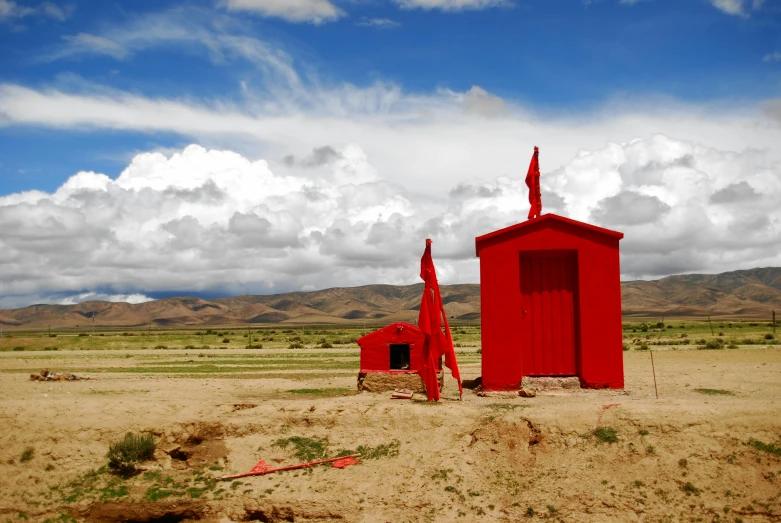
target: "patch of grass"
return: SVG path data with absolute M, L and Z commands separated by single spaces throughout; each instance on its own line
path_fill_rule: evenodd
M 492 403 L 487 405 L 491 410 L 496 411 L 511 411 L 520 408 L 526 408 L 530 406 L 528 405 L 516 403 Z
M 591 433 L 596 437 L 598 441 L 605 443 L 614 443 L 618 441 L 617 431 L 611 427 L 598 427 Z
M 698 496 L 701 494 L 701 490 L 696 487 L 690 482 L 686 482 L 681 488 L 682 491 L 686 493 L 686 495 L 690 495 L 694 494 L 694 495 Z
M 111 444 L 108 452 L 106 456 L 109 460 L 109 467 L 123 475 L 127 475 L 135 473 L 135 463 L 142 462 L 151 459 L 156 448 L 154 437 L 151 433 L 135 435 L 131 433 L 127 433 L 123 439 Z
M 761 441 L 751 438 L 746 444 L 750 446 L 759 451 L 765 452 L 777 456 L 781 456 L 781 446 L 777 443 L 773 443 L 767 444 Z
M 646 429 L 640 429 L 638 432 L 640 436 L 645 436 L 649 435 L 649 431 Z
M 67 514 L 62 514 L 56 518 L 47 518 L 43 523 L 59 523 L 57 522 L 64 523 L 76 523 L 77 521 L 75 518 Z
M 163 486 L 158 485 L 154 485 L 148 489 L 144 495 L 144 499 L 155 502 L 168 497 L 179 497 L 183 496 L 187 493 L 182 490 L 177 490 Z
M 724 341 L 725 340 L 721 339 L 714 338 L 709 340 L 703 345 L 697 348 L 708 350 L 717 350 L 723 348 Z
M 314 396 L 325 397 L 340 396 L 348 393 L 353 391 L 353 389 L 343 388 L 335 388 L 313 389 L 294 389 L 285 391 L 292 394 L 305 395 L 310 395 Z
M 693 390 L 701 394 L 712 395 L 734 395 L 734 393 L 730 391 L 721 389 L 699 388 Z
M 534 517 L 535 513 L 535 510 L 532 508 L 534 507 L 529 506 L 526 511 L 525 513 L 527 517 Z
M 122 485 L 116 486 L 118 485 L 110 483 L 108 486 L 100 490 L 100 500 L 104 501 L 106 500 L 124 497 L 128 497 L 130 493 L 128 485 Z
M 29 461 L 33 458 L 34 454 L 34 449 L 31 447 L 27 447 L 22 453 L 20 458 L 20 462 L 25 462 Z
M 162 480 L 162 472 L 160 471 L 146 471 L 143 475 L 143 479 L 150 481 L 157 481 Z
M 398 440 L 394 440 L 386 444 L 381 444 L 375 447 L 362 445 L 357 448 L 357 453 L 361 453 L 361 459 L 368 460 L 378 459 L 384 457 L 395 457 L 399 455 L 400 443 Z
M 368 460 L 378 459 L 384 457 L 395 457 L 399 455 L 400 447 L 400 443 L 398 440 L 394 440 L 389 443 L 380 445 L 373 447 L 366 445 L 360 445 L 355 450 L 349 449 L 345 449 L 340 451 L 336 456 L 344 456 L 357 453 L 361 454 L 361 459 Z
M 436 481 L 442 480 L 446 481 L 448 478 L 449 473 L 453 473 L 453 469 L 439 469 L 432 475 L 432 479 Z
M 292 445 L 295 450 L 295 456 L 302 460 L 307 462 L 321 459 L 325 459 L 328 447 L 328 439 L 310 438 L 295 436 L 288 438 L 280 438 L 273 443 L 273 446 L 284 448 Z

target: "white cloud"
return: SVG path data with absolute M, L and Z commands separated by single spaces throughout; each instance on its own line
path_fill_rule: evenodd
M 243 60 L 251 64 L 269 81 L 279 85 L 284 85 L 286 90 L 299 90 L 300 79 L 293 66 L 293 60 L 285 51 L 255 37 L 241 21 L 225 15 L 216 15 L 212 12 L 192 7 L 187 9 L 177 8 L 162 12 L 144 13 L 121 26 L 111 27 L 99 34 L 82 33 L 63 37 L 66 44 L 40 59 L 50 61 L 71 57 L 94 54 L 111 56 L 117 59 L 124 59 L 137 53 L 160 47 L 175 47 L 184 52 L 206 56 L 213 64 L 226 64 L 236 60 Z
M 711 0 L 712 5 L 718 9 L 730 15 L 745 16 L 746 12 L 745 14 L 743 3 L 744 4 L 743 0 Z
M 121 45 L 107 38 L 84 33 L 80 33 L 76 35 L 67 35 L 62 37 L 71 44 L 69 48 L 69 54 L 75 54 L 90 53 L 107 55 L 117 59 L 121 59 L 128 55 L 128 50 Z
M 207 103 L 181 99 L 151 98 L 115 91 L 76 94 L 50 89 L 37 90 L 10 84 L 0 84 L 0 125 L 30 125 L 76 130 L 106 129 L 176 133 L 188 139 L 221 147 L 237 148 L 257 158 L 260 150 L 276 170 L 288 170 L 282 159 L 289 155 L 300 156 L 326 144 L 338 148 L 356 142 L 397 183 L 432 195 L 460 183 L 484 182 L 519 171 L 518 146 L 541 145 L 543 168 L 553 169 L 568 162 L 581 148 L 595 150 L 609 141 L 620 142 L 657 133 L 663 133 L 725 150 L 741 150 L 749 146 L 768 150 L 772 159 L 781 159 L 781 129 L 774 117 L 777 105 L 768 104 L 766 115 L 757 106 L 697 106 L 644 100 L 606 104 L 603 108 L 576 115 L 538 115 L 476 87 L 465 93 L 442 91 L 426 95 L 405 93 L 395 85 L 377 84 L 363 88 L 347 84 L 333 87 L 306 84 L 295 75 L 289 84 L 285 79 L 257 93 L 249 89 L 243 100 L 214 100 Z
M 51 2 L 45 2 L 39 5 L 33 6 L 20 4 L 12 0 L 0 0 L 0 20 L 17 19 L 37 15 L 57 19 L 55 20 L 63 21 L 70 17 L 75 8 L 71 5 L 59 6 Z
M 781 61 L 781 52 L 774 52 L 768 54 L 764 56 L 763 60 L 766 62 L 772 62 Z
M 46 16 L 61 21 L 65 21 L 71 16 L 75 9 L 76 8 L 72 5 L 59 6 L 51 2 L 44 2 L 39 9 Z
M 476 282 L 478 262 L 474 257 L 474 236 L 523 220 L 527 210 L 527 190 L 520 168 L 511 176 L 441 188 L 438 194 L 422 195 L 391 181 L 392 173 L 383 174 L 357 144 L 334 149 L 323 163 L 309 164 L 306 177 L 274 173 L 265 160 L 251 161 L 236 153 L 192 146 L 168 157 L 158 153 L 138 154 L 116 180 L 91 172 L 78 172 L 53 193 L 31 192 L 0 197 L 0 295 L 0 306 L 31 303 L 41 296 L 60 294 L 68 303 L 112 295 L 123 301 L 144 299 L 144 293 L 185 289 L 228 293 L 267 292 L 380 283 L 406 284 L 417 282 L 417 264 L 426 237 L 433 238 L 435 257 L 443 283 Z M 582 151 L 559 169 L 543 169 L 543 209 L 623 231 L 621 270 L 629 278 L 697 271 L 709 272 L 781 264 L 781 211 L 776 203 L 781 197 L 781 164 L 755 148 L 733 153 L 659 135 L 622 144 L 612 142 L 594 151 Z M 516 152 L 517 163 L 527 163 L 530 151 Z
M 428 10 L 434 10 L 451 11 L 478 10 L 496 7 L 514 5 L 508 0 L 393 0 L 393 2 L 403 9 L 413 9 L 418 8 Z
M 21 18 L 35 13 L 35 9 L 18 4 L 11 0 L 0 0 L 0 19 L 4 19 Z
M 758 11 L 762 9 L 765 0 L 709 0 L 713 6 L 727 14 L 736 16 L 747 17 L 749 16 L 750 11 Z
M 131 55 L 153 47 L 174 45 L 207 55 L 214 62 L 244 59 L 264 74 L 242 84 L 238 96 L 202 101 L 185 96 L 152 98 L 78 81 L 40 88 L 0 83 L 0 126 L 31 126 L 85 133 L 106 130 L 171 134 L 209 147 L 136 155 L 118 180 L 86 171 L 73 176 L 52 195 L 38 191 L 0 196 L 0 294 L 5 305 L 43 296 L 66 296 L 92 292 L 128 295 L 174 290 L 244 293 L 375 283 L 417 283 L 416 265 L 425 237 L 432 237 L 442 282 L 477 282 L 477 261 L 473 258 L 474 236 L 523 220 L 527 211 L 524 176 L 533 144 L 541 146 L 544 209 L 625 231 L 623 268 L 626 277 L 659 276 L 683 271 L 716 271 L 778 264 L 779 217 L 768 201 L 778 200 L 781 152 L 781 101 L 693 105 L 666 99 L 615 99 L 598 108 L 569 114 L 540 113 L 474 86 L 464 93 L 443 89 L 428 93 L 411 93 L 382 81 L 368 86 L 326 84 L 298 70 L 286 52 L 247 34 L 231 20 L 219 19 L 207 25 L 198 11 L 186 19 L 172 11 L 143 17 L 95 36 L 108 39 Z M 97 52 L 70 41 L 60 56 Z
M 87 292 L 69 296 L 56 300 L 56 303 L 64 305 L 71 305 L 88 301 L 106 301 L 119 303 L 121 302 L 133 304 L 145 303 L 154 299 L 142 294 L 110 294 L 95 292 Z
M 230 10 L 252 12 L 264 16 L 281 18 L 290 22 L 320 24 L 333 21 L 345 16 L 345 12 L 327 0 L 225 0 L 222 4 Z
M 393 20 L 386 18 L 368 18 L 364 17 L 359 22 L 355 22 L 357 26 L 367 27 L 390 28 L 397 27 L 401 25 L 401 24 Z

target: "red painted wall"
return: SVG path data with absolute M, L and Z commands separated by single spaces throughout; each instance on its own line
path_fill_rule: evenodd
M 402 322 L 397 322 L 372 332 L 358 339 L 357 342 L 361 349 L 360 358 L 360 372 L 403 373 L 415 373 L 423 367 L 422 351 L 425 338 L 423 333 L 414 325 Z M 410 344 L 410 369 L 390 370 L 390 344 Z
M 485 390 L 517 390 L 524 373 L 519 322 L 521 316 L 520 251 L 574 251 L 577 261 L 577 310 L 575 322 L 577 374 L 585 387 L 624 388 L 623 366 L 619 252 L 619 241 L 624 234 L 550 214 L 476 238 L 477 253 L 480 258 L 482 333 L 482 385 Z

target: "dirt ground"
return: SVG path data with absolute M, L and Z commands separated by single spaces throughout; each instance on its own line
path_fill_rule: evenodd
M 298 379 L 251 375 L 248 379 L 107 373 L 90 382 L 31 382 L 22 369 L 40 364 L 15 353 L 0 354 L 0 521 L 390 521 L 532 521 L 538 519 L 572 522 L 633 521 L 781 521 L 781 348 L 744 348 L 737 350 L 663 350 L 654 352 L 659 399 L 655 398 L 649 352 L 625 352 L 625 391 L 544 392 L 533 398 L 480 397 L 467 390 L 459 403 L 452 379 L 448 378 L 443 402 L 429 405 L 420 394 L 411 400 L 392 400 L 389 393 L 354 393 L 357 373 L 301 375 Z M 342 469 L 323 466 L 217 483 L 213 478 L 250 470 L 260 458 L 279 467 L 302 461 L 295 455 L 297 437 L 318 443 L 326 456 L 363 447 L 362 463 Z M 156 435 L 159 450 L 141 473 L 125 480 L 106 470 L 108 446 L 128 432 L 151 431 Z M 56 353 L 45 364 L 56 371 L 70 371 L 68 353 Z M 466 380 L 480 375 L 479 363 L 461 368 Z M 593 432 L 599 428 L 605 440 L 615 428 L 617 442 L 601 441 Z M 117 350 L 115 365 L 125 356 Z

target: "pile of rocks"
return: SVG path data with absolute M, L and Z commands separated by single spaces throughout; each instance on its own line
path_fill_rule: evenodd
M 75 381 L 90 380 L 95 379 L 88 376 L 80 376 L 70 373 L 56 373 L 52 372 L 47 369 L 43 369 L 39 374 L 31 374 L 30 379 L 32 381 Z

